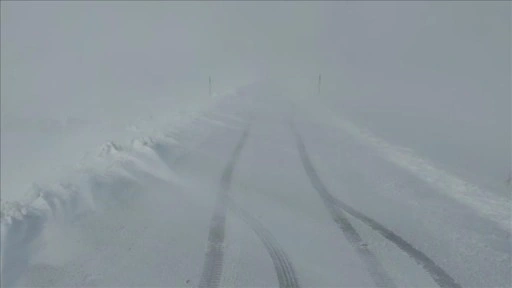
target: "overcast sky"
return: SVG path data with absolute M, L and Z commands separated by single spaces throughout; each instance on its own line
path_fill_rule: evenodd
M 80 107 L 84 104 L 96 105 L 101 100 L 107 102 L 140 97 L 149 97 L 167 92 L 170 87 L 206 77 L 212 73 L 216 81 L 234 86 L 273 71 L 277 68 L 293 70 L 291 66 L 304 67 L 304 63 L 313 63 L 314 49 L 320 45 L 317 38 L 320 31 L 323 9 L 302 3 L 273 4 L 268 2 L 242 3 L 229 2 L 223 3 L 200 2 L 196 3 L 165 1 L 148 3 L 135 1 L 125 2 L 21 2 L 2 2 L 2 112 L 21 113 L 41 109 L 41 105 L 62 105 L 71 109 Z
M 463 118 L 481 109 L 498 115 L 500 121 L 510 120 L 510 1 L 437 2 L 291 2 L 180 2 L 168 1 L 146 2 L 141 1 L 113 2 L 84 1 L 68 2 L 13 1 L 1 3 L 1 76 L 2 116 L 40 113 L 43 107 L 63 114 L 100 106 L 115 107 L 119 101 L 168 95 L 172 88 L 192 86 L 212 75 L 219 85 L 235 85 L 274 73 L 314 75 L 323 71 L 326 85 L 331 84 L 345 95 L 358 95 L 354 102 L 384 105 L 402 105 L 412 109 L 419 106 L 428 113 L 445 113 L 457 105 Z
M 511 170 L 511 1 L 430 1 L 366 2 L 344 1 L 313 2 L 297 1 L 272 2 L 268 1 L 245 2 L 117 1 L 108 2 L 98 1 L 1 1 L 1 109 L 2 127 L 8 123 L 18 123 L 20 118 L 41 118 L 62 119 L 69 116 L 101 121 L 130 121 L 141 113 L 142 107 L 151 107 L 151 99 L 166 97 L 178 108 L 180 99 L 207 97 L 208 75 L 214 78 L 214 90 L 218 91 L 272 76 L 305 76 L 305 90 L 315 91 L 314 83 L 318 73 L 322 73 L 322 98 L 343 116 L 347 114 L 391 142 L 411 148 L 466 178 L 482 183 L 504 183 Z M 2 141 L 7 140 L 2 128 Z

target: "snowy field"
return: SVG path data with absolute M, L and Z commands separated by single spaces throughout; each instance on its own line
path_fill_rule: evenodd
M 286 88 L 268 84 L 258 84 L 224 97 L 214 106 L 178 129 L 162 129 L 160 134 L 138 138 L 128 145 L 109 143 L 81 164 L 72 175 L 51 186 L 33 188 L 30 202 L 23 204 L 4 204 L 2 208 L 2 246 L 3 280 L 6 285 L 35 286 L 199 286 L 209 287 L 244 286 L 418 286 L 424 287 L 507 286 L 510 282 L 510 197 L 499 197 L 444 171 L 410 151 L 397 148 L 342 119 L 332 115 L 326 108 L 296 97 L 287 97 Z
M 511 167 L 510 16 L 512 12 L 510 2 L 391 3 L 271 3 L 191 4 L 180 2 L 104 6 L 93 3 L 2 2 L 1 168 L 1 287 L 512 287 L 512 222 Z M 207 85 L 210 75 L 213 79 L 212 96 Z

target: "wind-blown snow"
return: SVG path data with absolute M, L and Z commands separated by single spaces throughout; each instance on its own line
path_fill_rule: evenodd
M 119 194 L 127 192 L 122 189 L 115 189 L 116 185 L 128 185 L 139 182 L 147 177 L 160 179 L 165 182 L 179 184 L 179 180 L 158 154 L 156 147 L 177 147 L 184 144 L 176 141 L 173 135 L 184 129 L 201 115 L 201 110 L 214 102 L 208 101 L 200 105 L 188 108 L 189 112 L 185 114 L 181 112 L 165 115 L 160 119 L 153 119 L 141 122 L 138 126 L 143 130 L 137 135 L 147 135 L 137 137 L 125 144 L 121 144 L 111 141 L 102 145 L 93 153 L 86 153 L 74 166 L 73 170 L 53 184 L 33 184 L 25 194 L 24 198 L 19 196 L 13 198 L 21 200 L 9 201 L 9 197 L 2 197 L 1 208 L 1 218 L 2 284 L 10 287 L 26 268 L 37 253 L 43 243 L 45 236 L 43 232 L 55 226 L 54 222 L 69 225 L 84 215 L 101 211 L 108 208 L 104 206 L 120 197 L 127 197 Z M 184 150 L 174 149 L 174 153 L 184 153 Z M 10 194 L 2 192 L 2 196 Z
M 512 287 L 511 174 L 511 4 L 507 2 L 390 3 L 330 2 L 244 2 L 216 3 L 164 2 L 119 4 L 98 2 L 52 3 L 1 1 L 1 207 L 1 286 L 111 287 L 115 286 L 194 287 L 198 286 L 365 287 L 384 285 L 402 287 Z
M 308 285 L 376 285 L 370 272 L 372 265 L 381 265 L 381 275 L 397 285 L 443 285 L 464 286 L 478 276 L 480 283 L 505 283 L 510 252 L 505 245 L 510 234 L 505 206 L 490 195 L 480 203 L 482 191 L 468 183 L 438 169 L 430 161 L 421 159 L 411 150 L 397 148 L 350 123 L 333 116 L 324 108 L 285 90 L 287 85 L 261 84 L 240 89 L 236 94 L 223 97 L 207 112 L 197 114 L 178 128 L 161 130 L 153 136 L 138 137 L 126 144 L 107 142 L 94 153 L 83 158 L 74 171 L 54 185 L 32 187 L 29 199 L 23 202 L 2 202 L 2 280 L 4 286 L 61 285 L 68 286 L 153 285 L 200 286 L 201 273 L 214 273 L 211 280 L 204 278 L 210 285 L 270 285 L 288 283 Z M 224 234 L 219 234 L 214 219 L 208 229 L 209 217 L 220 209 L 225 211 Z M 211 247 L 203 241 L 216 236 L 220 254 L 201 264 Z M 394 181 L 410 181 L 411 191 L 381 184 L 377 176 Z M 296 150 L 292 130 L 303 135 L 305 148 Z M 342 145 L 344 152 L 361 162 L 349 162 L 330 145 Z M 326 191 L 335 200 L 322 202 L 312 187 Z M 444 223 L 434 211 L 448 207 L 441 213 L 458 216 Z M 496 265 L 499 278 L 491 279 L 485 263 Z M 396 168 L 380 170 L 388 164 L 367 156 L 373 152 Z M 366 261 L 357 252 L 359 248 L 376 253 Z M 301 165 L 318 172 L 307 172 L 316 184 L 312 186 Z M 442 253 L 449 247 L 459 256 L 450 258 Z M 410 178 L 415 177 L 431 186 L 428 190 Z M 476 220 L 474 229 L 460 215 Z M 485 260 L 473 261 L 475 248 Z M 325 207 L 328 203 L 334 206 L 331 218 Z M 340 236 L 340 227 L 356 232 L 343 232 L 347 239 Z M 215 200 L 218 192 L 230 202 Z M 351 233 L 361 239 L 350 245 Z M 304 164 L 304 153 L 310 154 L 311 160 Z M 489 219 L 499 225 L 482 226 Z M 332 126 L 337 134 L 324 135 Z M 342 221 L 337 218 L 345 213 L 351 216 Z M 269 267 L 261 263 L 274 263 L 275 273 Z M 412 213 L 410 218 L 402 219 L 401 213 Z M 295 223 L 288 229 L 282 229 L 286 223 Z M 345 173 L 357 173 L 350 180 Z M 441 177 L 435 184 L 431 177 Z M 422 201 L 431 205 L 416 206 Z M 304 247 L 314 249 L 305 254 Z M 345 134 L 356 140 L 347 141 Z M 336 158 L 343 163 L 333 165 Z M 460 191 L 460 182 L 467 190 Z M 323 134 L 322 142 L 315 140 Z M 480 269 L 477 275 L 469 272 Z M 295 128 L 290 130 L 290 120 Z
M 486 217 L 502 226 L 506 230 L 511 231 L 512 203 L 509 197 L 483 190 L 475 185 L 459 178 L 449 172 L 437 167 L 431 161 L 422 158 L 409 148 L 404 148 L 393 145 L 383 139 L 377 137 L 367 130 L 361 129 L 348 120 L 341 118 L 328 109 L 323 109 L 322 112 L 316 112 L 319 115 L 330 113 L 328 117 L 330 123 L 336 123 L 340 128 L 349 133 L 358 139 L 363 143 L 378 151 L 389 161 L 409 171 L 414 175 L 431 185 L 437 190 L 440 191 L 475 210 L 484 217 Z M 308 104 L 311 107 L 315 104 Z

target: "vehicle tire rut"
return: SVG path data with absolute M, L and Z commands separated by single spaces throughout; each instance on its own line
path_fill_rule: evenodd
M 222 174 L 220 182 L 220 188 L 218 192 L 213 215 L 210 225 L 209 231 L 207 248 L 200 281 L 198 286 L 201 287 L 215 288 L 219 286 L 223 268 L 224 246 L 227 202 L 229 198 L 229 190 L 231 183 L 232 175 L 238 158 L 249 134 L 250 126 L 244 130 L 244 131 L 229 161 Z
M 291 128 L 296 138 L 296 142 L 303 166 L 314 188 L 318 192 L 331 216 L 343 233 L 347 239 L 358 252 L 363 260 L 367 265 L 370 272 L 377 286 L 387 286 L 391 285 L 396 286 L 392 281 L 373 253 L 367 247 L 358 233 L 344 214 L 346 213 L 359 220 L 387 239 L 408 255 L 415 260 L 415 262 L 425 269 L 440 287 L 452 287 L 457 288 L 461 287 L 454 279 L 425 254 L 414 247 L 402 238 L 376 221 L 359 212 L 350 206 L 333 196 L 322 182 L 311 161 L 301 137 L 292 123 Z
M 233 213 L 235 214 L 248 225 L 263 243 L 272 260 L 277 276 L 280 288 L 289 287 L 300 287 L 299 282 L 292 264 L 287 255 L 270 232 L 266 229 L 253 217 L 243 210 L 236 207 L 231 203 L 230 207 Z

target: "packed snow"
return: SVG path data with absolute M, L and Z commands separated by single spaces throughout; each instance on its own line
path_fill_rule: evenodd
M 37 286 L 280 286 L 422 286 L 459 287 L 477 285 L 508 286 L 510 279 L 510 229 L 504 222 L 510 215 L 510 197 L 495 202 L 489 195 L 478 205 L 484 191 L 437 169 L 424 160 L 382 142 L 342 119 L 325 121 L 329 114 L 326 106 L 321 114 L 307 99 L 286 96 L 286 88 L 275 84 L 261 83 L 223 97 L 213 106 L 178 129 L 162 130 L 160 135 L 137 138 L 127 145 L 108 142 L 99 149 L 96 154 L 80 164 L 74 173 L 53 186 L 32 188 L 30 202 L 2 203 L 2 273 L 4 285 Z M 439 174 L 446 176 L 435 183 L 429 180 Z M 333 200 L 322 201 L 323 192 Z M 419 163 L 416 171 L 410 163 Z
M 262 3 L 196 3 L 172 2 L 116 4 L 78 3 L 2 2 L 1 168 L 1 287 L 512 287 L 511 103 L 510 42 L 511 3 L 392 3 L 318 2 Z

